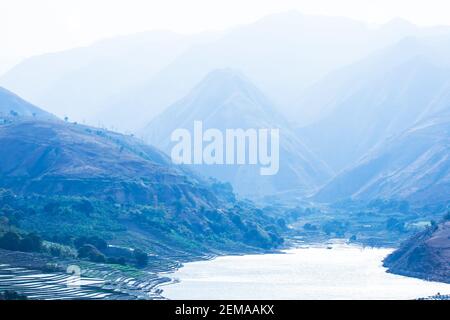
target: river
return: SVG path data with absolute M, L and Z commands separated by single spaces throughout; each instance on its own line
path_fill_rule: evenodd
M 163 287 L 163 296 L 169 299 L 303 299 L 412 299 L 434 295 L 438 293 L 445 294 L 450 294 L 450 284 L 431 282 L 387 273 L 381 262 L 392 250 L 383 248 L 364 248 L 357 246 L 341 244 L 335 244 L 331 247 L 307 247 L 288 250 L 281 254 L 248 255 L 240 256 L 225 256 L 206 261 L 188 263 L 174 273 L 165 274 L 176 281 Z

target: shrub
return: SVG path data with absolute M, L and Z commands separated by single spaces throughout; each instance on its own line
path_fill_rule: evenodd
M 89 200 L 85 199 L 84 198 L 81 202 L 74 205 L 73 208 L 76 210 L 86 214 L 87 215 L 89 215 L 95 211 L 95 209 L 91 202 Z
M 13 232 L 6 232 L 0 239 L 0 248 L 2 248 L 8 250 L 15 251 L 19 250 L 20 242 L 20 237 L 17 233 Z
M 41 237 L 36 234 L 32 233 L 31 233 L 27 235 L 20 241 L 19 248 L 20 251 L 29 252 L 39 252 L 42 250 L 42 246 L 43 242 Z
M 93 262 L 102 263 L 104 263 L 106 260 L 105 256 L 94 246 L 89 244 L 85 244 L 78 249 L 78 257 L 81 258 L 86 258 Z
M 148 255 L 143 251 L 139 249 L 135 249 L 133 254 L 136 261 L 136 263 L 139 267 L 143 267 L 147 266 L 148 262 Z
M 112 257 L 108 257 L 106 261 L 106 263 L 111 264 L 126 265 L 126 261 L 125 258 L 121 257 L 117 258 Z
M 50 248 L 50 254 L 55 257 L 60 257 L 62 254 L 62 250 L 58 247 L 53 246 L 51 247 Z
M 18 293 L 18 292 L 8 290 L 6 291 L 0 292 L 0 300 L 27 300 L 27 297 L 24 295 Z
M 74 244 L 77 249 L 87 244 L 91 245 L 95 247 L 102 252 L 106 250 L 108 246 L 106 241 L 105 240 L 101 238 L 96 236 L 91 236 L 93 237 L 78 237 L 78 238 L 74 240 Z
M 443 220 L 446 221 L 450 221 L 450 211 L 447 211 L 447 212 L 444 216 Z
M 268 234 L 263 230 L 257 226 L 250 226 L 248 230 L 244 235 L 244 239 L 246 243 L 251 245 L 254 246 L 262 248 L 269 248 L 273 245 L 272 240 Z
M 311 231 L 316 231 L 318 229 L 317 226 L 314 225 L 310 223 L 307 223 L 303 226 L 304 230 Z

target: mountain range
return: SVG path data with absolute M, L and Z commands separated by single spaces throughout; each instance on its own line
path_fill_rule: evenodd
M 423 40 L 415 38 L 407 38 L 396 44 L 359 62 L 332 73 L 312 87 L 300 103 L 304 109 L 316 110 L 320 115 L 312 124 L 298 128 L 298 133 L 317 155 L 337 172 L 353 164 L 379 143 L 408 129 L 425 116 L 443 108 L 448 108 L 447 93 L 450 87 L 449 58 L 439 58 L 439 56 L 448 57 L 445 53 L 450 52 L 450 37 L 445 37 L 437 39 Z
M 357 163 L 334 178 L 313 197 L 317 200 L 327 202 L 332 202 L 345 199 L 363 200 L 367 201 L 379 198 L 388 199 L 401 199 L 421 205 L 430 204 L 448 203 L 450 191 L 450 159 L 449 155 L 450 145 L 450 116 L 426 120 L 419 123 L 415 126 L 388 140 L 370 152 Z
M 230 182 L 238 193 L 247 196 L 262 196 L 270 194 L 294 191 L 299 195 L 310 194 L 333 175 L 331 170 L 312 153 L 300 140 L 284 118 L 276 109 L 271 101 L 242 73 L 231 69 L 220 69 L 211 72 L 185 97 L 168 108 L 148 124 L 140 134 L 150 143 L 160 148 L 170 155 L 175 143 L 170 140 L 173 131 L 180 128 L 188 129 L 193 134 L 194 121 L 202 121 L 204 130 L 211 128 L 220 130 L 224 135 L 227 129 L 280 129 L 279 166 L 279 172 L 272 176 L 261 176 L 258 165 L 199 165 L 191 166 L 204 175 L 212 176 L 222 181 Z
M 450 48 L 450 37 L 424 39 L 407 39 L 388 49 L 355 65 L 340 71 L 323 81 L 328 84 L 334 83 L 335 91 L 325 97 L 329 101 L 323 102 L 324 97 L 317 94 L 314 103 L 322 105 L 327 110 L 328 115 L 310 126 L 299 129 L 299 133 L 317 154 L 339 174 L 317 193 L 315 199 L 323 201 L 335 201 L 345 199 L 368 200 L 378 198 L 394 198 L 425 203 L 448 202 L 449 186 L 449 155 L 450 71 L 447 53 Z M 318 84 L 314 90 L 327 87 L 327 84 Z
M 249 77 L 271 98 L 282 113 L 297 123 L 308 120 L 306 115 L 294 116 L 303 90 L 333 70 L 363 58 L 372 52 L 394 43 L 406 36 L 417 36 L 442 33 L 449 30 L 445 27 L 419 28 L 403 20 L 394 20 L 384 25 L 374 28 L 360 22 L 345 18 L 307 15 L 296 12 L 287 12 L 269 16 L 250 24 L 240 26 L 226 31 L 189 36 L 157 31 L 110 39 L 86 47 L 34 57 L 25 60 L 0 78 L 0 84 L 61 117 L 67 116 L 72 120 L 124 130 L 137 131 L 165 108 L 183 97 L 213 69 L 229 67 L 241 70 Z
M 420 28 L 400 19 L 375 27 L 345 18 L 313 16 L 288 11 L 222 32 L 182 35 L 164 31 L 155 31 L 109 39 L 90 46 L 28 58 L 0 78 L 0 102 L 0 227 L 4 232 L 12 227 L 42 234 L 47 241 L 99 235 L 118 246 L 136 245 L 161 256 L 172 254 L 256 251 L 277 248 L 283 243 L 281 234 L 287 230 L 282 214 L 293 220 L 303 214 L 308 220 L 302 234 L 317 236 L 321 225 L 343 237 L 352 214 L 360 227 L 351 237 L 358 240 L 359 232 L 378 219 L 379 237 L 410 231 L 446 210 L 450 204 L 450 27 Z M 170 135 L 177 129 L 193 130 L 195 121 L 201 121 L 204 129 L 217 129 L 222 133 L 229 129 L 280 129 L 279 170 L 274 176 L 261 176 L 260 165 L 175 165 L 169 156 L 174 145 Z M 448 219 L 426 229 L 405 243 L 384 262 L 391 272 L 448 281 Z M 264 210 L 243 196 L 271 203 Z M 284 212 L 287 198 L 297 206 Z M 342 222 L 337 220 L 336 207 L 341 210 Z M 303 209 L 298 207 L 306 203 L 314 208 Z M 29 102 L 8 90 L 16 92 L 34 103 Z M 311 217 L 322 212 L 326 217 Z

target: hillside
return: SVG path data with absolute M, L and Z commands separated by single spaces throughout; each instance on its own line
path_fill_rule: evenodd
M 319 201 L 330 202 L 346 199 L 363 200 L 371 200 L 379 198 L 388 199 L 400 199 L 423 205 L 428 204 L 448 204 L 450 200 L 450 160 L 448 151 L 450 146 L 450 116 L 441 113 L 441 116 L 424 120 L 411 128 L 379 145 L 370 152 L 357 163 L 334 178 L 316 194 L 314 198 Z
M 203 121 L 203 130 L 210 128 L 219 129 L 224 135 L 226 129 L 280 129 L 279 172 L 272 176 L 261 176 L 259 171 L 260 165 L 196 165 L 191 167 L 202 174 L 212 176 L 222 181 L 230 182 L 238 193 L 248 196 L 255 196 L 268 195 L 278 192 L 295 191 L 300 195 L 309 194 L 328 179 L 331 175 L 331 171 L 298 139 L 282 115 L 278 113 L 270 100 L 245 76 L 240 72 L 230 69 L 219 69 L 210 73 L 185 97 L 168 108 L 145 127 L 141 133 L 148 142 L 160 148 L 169 155 L 174 144 L 170 139 L 171 134 L 175 129 L 184 128 L 193 132 L 194 121 Z
M 103 130 L 57 120 L 49 121 L 17 116 L 0 125 L 0 187 L 3 195 L 0 203 L 7 220 L 20 222 L 20 227 L 29 232 L 33 231 L 45 236 L 46 239 L 101 235 L 116 244 L 141 247 L 148 251 L 154 250 L 162 254 L 170 254 L 170 250 L 205 253 L 216 250 L 248 250 L 262 248 L 268 249 L 281 243 L 276 221 L 250 203 L 237 199 L 230 187 L 215 181 L 202 179 L 185 169 L 172 165 L 168 156 L 134 138 Z
M 397 250 L 385 259 L 384 265 L 389 268 L 389 272 L 409 276 L 416 277 L 432 281 L 440 281 L 450 283 L 450 221 L 446 221 L 432 226 L 408 240 Z
M 450 50 L 450 37 L 436 39 L 406 39 L 359 62 L 331 74 L 316 84 L 303 97 L 299 104 L 298 117 L 300 122 L 304 110 L 310 113 L 310 125 L 299 128 L 298 133 L 317 155 L 337 172 L 349 167 L 377 145 L 413 126 L 416 122 L 438 110 L 447 108 L 447 95 L 450 85 L 449 60 L 446 55 Z

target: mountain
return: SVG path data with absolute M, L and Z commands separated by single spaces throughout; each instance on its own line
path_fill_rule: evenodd
M 7 90 L 1 87 L 0 88 L 0 118 L 15 117 L 31 117 L 37 119 L 44 119 L 49 120 L 56 119 L 55 116 L 35 106 L 22 99 L 18 96 Z
M 238 193 L 250 196 L 259 196 L 282 192 L 293 191 L 302 194 L 310 193 L 331 176 L 330 170 L 297 138 L 287 122 L 277 111 L 269 99 L 245 76 L 240 72 L 230 69 L 219 69 L 210 73 L 185 97 L 168 108 L 148 124 L 141 133 L 147 141 L 170 154 L 172 148 L 175 144 L 170 139 L 172 133 L 175 129 L 184 128 L 193 132 L 194 121 L 203 121 L 203 130 L 214 128 L 220 130 L 224 136 L 227 129 L 280 129 L 279 160 L 279 170 L 277 174 L 270 176 L 261 176 L 258 165 L 198 165 L 192 166 L 198 171 L 205 175 L 213 176 L 221 180 L 230 182 Z
M 413 203 L 430 204 L 440 203 L 444 205 L 450 203 L 450 159 L 449 155 L 450 141 L 450 110 L 448 102 L 450 97 L 447 92 L 442 99 L 447 105 L 447 112 L 443 112 L 436 116 L 427 118 L 398 135 L 382 143 L 370 152 L 357 163 L 335 177 L 314 196 L 319 201 L 331 202 L 343 199 L 350 199 L 368 200 L 380 198 L 389 199 L 404 199 Z
M 409 38 L 401 41 L 395 45 L 378 52 L 359 62 L 332 73 L 314 85 L 302 98 L 299 109 L 309 110 L 310 124 L 306 126 L 301 126 L 297 131 L 308 146 L 332 168 L 337 172 L 352 165 L 378 144 L 406 130 L 432 111 L 448 107 L 448 91 L 450 87 L 450 62 L 448 58 L 450 51 L 450 37 L 444 37 L 417 39 Z M 306 112 L 298 110 L 298 118 Z
M 444 221 L 439 224 L 434 224 L 426 230 L 416 235 L 404 243 L 394 252 L 385 259 L 384 265 L 389 268 L 389 272 L 402 275 L 416 277 L 432 281 L 440 281 L 450 283 L 450 222 L 447 217 L 447 221 Z
M 23 97 L 61 117 L 67 116 L 74 121 L 82 122 L 92 119 L 106 105 L 109 98 L 115 91 L 128 90 L 157 73 L 191 45 L 204 39 L 210 39 L 210 35 L 202 34 L 191 36 L 186 36 L 166 31 L 150 31 L 107 39 L 95 43 L 89 46 L 35 56 L 25 60 L 14 67 L 1 77 L 0 83 L 5 87 L 17 93 Z M 95 125 L 103 119 L 95 119 Z
M 96 128 L 59 120 L 42 120 L 35 118 L 12 116 L 0 126 L 0 204 L 9 221 L 20 221 L 21 228 L 51 237 L 104 236 L 117 244 L 139 246 L 149 250 L 162 250 L 166 255 L 170 250 L 195 251 L 204 254 L 213 250 L 244 250 L 251 248 L 270 248 L 280 244 L 281 239 L 277 234 L 276 222 L 251 203 L 237 199 L 230 187 L 216 181 L 203 179 L 186 169 L 173 165 L 167 156 L 153 147 L 147 145 L 135 138 Z
M 405 22 L 395 21 L 374 29 L 363 23 L 346 18 L 306 15 L 295 12 L 285 12 L 266 17 L 256 22 L 236 27 L 221 33 L 182 36 L 166 32 L 151 32 L 111 39 L 87 47 L 30 58 L 15 67 L 0 79 L 0 84 L 39 105 L 62 117 L 66 116 L 79 122 L 85 120 L 92 124 L 135 131 L 164 109 L 184 96 L 213 69 L 229 67 L 242 70 L 269 96 L 289 119 L 299 121 L 304 117 L 293 118 L 293 106 L 297 106 L 303 90 L 329 72 L 362 58 L 373 51 L 384 47 L 410 35 L 442 33 L 442 28 L 418 28 Z

